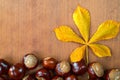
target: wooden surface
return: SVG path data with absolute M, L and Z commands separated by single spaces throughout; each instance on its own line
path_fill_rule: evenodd
M 37 52 L 36 55 L 41 59 L 44 57 L 50 56 L 55 58 L 59 60 L 66 59 L 66 61 L 69 57 L 69 54 L 77 47 L 81 45 L 74 43 L 65 43 L 57 40 L 53 31 L 54 28 L 61 25 L 68 25 L 72 27 L 77 33 L 79 33 L 72 19 L 72 14 L 74 10 L 77 6 L 79 4 L 89 10 L 91 14 L 91 35 L 93 34 L 98 27 L 98 25 L 105 21 L 106 20 L 111 19 L 115 20 L 120 21 L 120 0 L 0 0 L 0 58 L 4 58 L 9 61 L 9 62 L 14 63 L 20 62 L 22 58 L 25 54 L 33 51 Z M 89 58 L 90 56 L 90 61 L 98 61 L 104 64 L 105 68 L 111 68 L 116 67 L 120 68 L 120 64 L 119 60 L 120 54 L 120 34 L 114 39 L 113 39 L 106 41 L 101 41 L 100 43 L 104 44 L 109 46 L 112 52 L 112 57 L 106 58 L 99 58 L 94 55 L 90 49 L 90 51 Z

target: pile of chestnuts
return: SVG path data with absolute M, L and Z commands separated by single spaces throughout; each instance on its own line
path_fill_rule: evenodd
M 25 55 L 22 62 L 13 65 L 9 64 L 6 60 L 2 59 L 0 59 L 0 80 L 79 80 L 78 77 L 79 76 L 83 75 L 88 72 L 89 78 L 88 80 L 120 80 L 120 70 L 118 69 L 104 70 L 104 68 L 101 64 L 97 62 L 93 62 L 87 65 L 86 64 L 83 58 L 80 62 L 69 62 L 65 60 L 61 61 L 57 61 L 56 59 L 51 57 L 47 57 L 42 60 L 38 60 L 38 59 L 34 54 L 30 53 Z

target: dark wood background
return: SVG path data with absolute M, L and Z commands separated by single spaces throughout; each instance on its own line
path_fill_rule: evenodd
M 72 15 L 74 10 L 77 6 L 79 4 L 89 10 L 91 14 L 91 35 L 93 34 L 100 24 L 106 20 L 110 19 L 120 21 L 120 0 L 0 0 L 0 58 L 3 58 L 7 60 L 12 63 L 16 63 L 21 61 L 22 57 L 26 54 L 33 51 L 37 52 L 36 55 L 41 59 L 45 57 L 50 56 L 55 58 L 59 60 L 68 59 L 69 59 L 69 54 L 76 48 L 81 45 L 74 43 L 65 43 L 57 40 L 53 31 L 54 28 L 59 26 L 62 25 L 66 25 L 70 26 L 78 33 L 79 33 L 72 19 Z M 99 58 L 94 55 L 90 49 L 89 53 L 90 61 L 98 61 L 102 63 L 105 67 L 106 68 L 111 68 L 116 67 L 120 68 L 120 63 L 119 59 L 120 55 L 120 34 L 114 39 L 113 39 L 106 41 L 101 41 L 100 43 L 104 44 L 110 47 L 112 53 L 112 57 L 106 58 Z

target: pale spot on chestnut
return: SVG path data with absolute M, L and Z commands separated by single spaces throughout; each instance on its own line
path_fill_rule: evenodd
M 28 80 L 26 79 L 30 76 L 28 75 L 26 76 L 21 80 Z
M 29 54 L 25 56 L 24 59 L 24 65 L 28 68 L 35 68 L 38 63 L 38 60 L 36 56 L 32 54 Z
M 43 77 L 37 77 L 36 76 L 37 80 L 47 80 Z
M 62 61 L 60 64 L 60 68 L 63 73 L 65 73 L 69 72 L 71 68 L 69 62 L 65 61 Z
M 109 79 L 112 80 L 120 80 L 120 70 L 118 69 L 114 69 L 110 71 L 109 75 Z
M 71 67 L 68 61 L 62 61 L 60 62 L 59 62 L 56 66 L 55 70 L 57 74 L 58 75 L 62 76 L 66 76 L 70 73 Z
M 53 80 L 65 80 L 63 78 L 59 76 L 56 76 L 51 79 Z
M 104 75 L 104 71 L 103 66 L 99 63 L 93 63 L 92 68 L 97 76 L 100 77 L 102 77 Z
M 59 77 L 55 80 L 63 80 L 63 78 Z

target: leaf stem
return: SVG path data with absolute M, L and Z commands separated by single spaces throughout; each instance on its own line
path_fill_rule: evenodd
M 85 54 L 86 59 L 86 63 L 88 66 L 89 61 L 89 57 L 88 46 L 86 44 L 86 56 Z
M 86 62 L 87 66 L 89 62 L 89 56 L 88 45 L 86 45 L 85 57 Z M 89 80 L 89 75 L 87 74 L 88 77 L 87 77 Z

